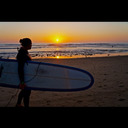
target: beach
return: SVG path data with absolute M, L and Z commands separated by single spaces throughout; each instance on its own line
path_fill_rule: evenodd
M 128 56 L 117 56 L 111 57 L 113 56 L 108 56 L 106 57 L 91 57 L 85 58 L 59 59 L 34 59 L 33 61 L 45 62 L 50 63 L 65 65 L 83 69 L 89 72 L 93 75 L 95 81 L 92 87 L 86 90 L 73 92 L 61 92 L 41 91 L 36 91 L 32 90 L 30 98 L 30 107 L 128 107 Z M 17 100 L 18 94 L 20 90 L 21 89 L 16 89 L 4 87 L 0 87 L 0 107 L 15 107 Z

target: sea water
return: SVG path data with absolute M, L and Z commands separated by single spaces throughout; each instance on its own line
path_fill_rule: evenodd
M 34 58 L 70 58 L 89 57 L 98 57 L 103 56 L 120 55 L 128 55 L 128 43 L 124 43 L 120 42 L 122 43 L 62 43 L 58 44 L 50 43 L 34 43 L 32 44 L 32 48 L 29 52 L 33 59 Z M 20 44 L 12 43 L 0 43 L 0 58 L 16 58 L 17 52 L 18 54 L 18 49 L 21 47 Z

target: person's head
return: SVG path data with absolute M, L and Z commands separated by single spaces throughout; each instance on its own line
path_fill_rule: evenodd
M 27 50 L 31 49 L 32 45 L 32 41 L 28 38 L 22 38 L 24 39 L 20 39 L 20 41 L 19 41 L 22 46 L 23 47 Z

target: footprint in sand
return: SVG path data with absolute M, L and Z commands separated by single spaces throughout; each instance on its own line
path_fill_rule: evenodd
M 79 103 L 84 102 L 82 100 L 78 100 L 77 103 Z
M 119 101 L 124 101 L 125 99 L 124 98 L 120 98 L 120 99 L 117 100 Z
M 123 85 L 119 85 L 118 87 L 125 87 Z

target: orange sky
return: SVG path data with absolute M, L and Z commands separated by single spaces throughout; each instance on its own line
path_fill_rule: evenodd
M 57 38 L 59 39 L 58 43 L 75 42 L 121 42 L 128 42 L 128 22 L 0 22 L 0 43 L 9 42 L 16 43 L 20 40 L 19 39 L 26 37 L 31 38 L 32 41 L 36 43 L 37 42 L 42 42 L 47 43 L 45 42 L 55 43 Z

